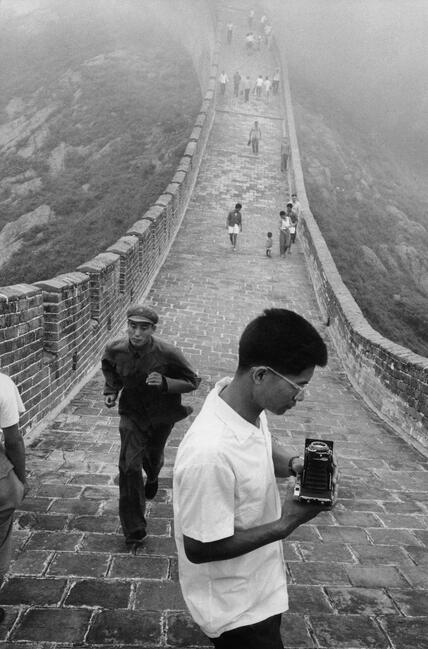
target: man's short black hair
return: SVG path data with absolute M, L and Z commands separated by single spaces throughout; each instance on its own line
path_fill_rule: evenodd
M 240 203 L 236 203 L 235 205 L 235 209 L 238 210 L 242 208 L 242 205 Z
M 319 366 L 323 367 L 327 364 L 328 356 L 326 345 L 317 331 L 305 318 L 292 311 L 279 308 L 264 309 L 264 313 L 251 321 L 244 330 L 239 341 L 239 357 L 238 370 L 245 370 L 257 365 L 267 365 L 280 372 L 286 374 L 297 375 L 311 367 Z
M 279 216 L 283 216 L 287 213 L 283 210 L 281 210 L 279 214 L 281 215 Z

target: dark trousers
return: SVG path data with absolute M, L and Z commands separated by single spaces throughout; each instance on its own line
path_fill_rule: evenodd
M 279 239 L 280 255 L 281 257 L 285 255 L 291 244 L 291 237 L 290 233 L 288 229 L 284 230 L 280 230 L 280 241 Z
M 256 155 L 259 151 L 259 141 L 257 138 L 253 138 L 251 141 L 253 154 L 254 152 Z
M 258 623 L 233 629 L 222 634 L 217 638 L 209 638 L 217 649 L 284 649 L 280 634 L 281 616 L 282 615 L 278 614 Z
M 245 98 L 245 102 L 248 102 L 249 100 L 250 89 L 246 89 L 244 90 Z
M 119 428 L 121 440 L 121 446 L 119 460 L 119 514 L 124 535 L 127 539 L 146 531 L 144 481 L 142 472 L 143 468 L 149 481 L 155 480 L 158 476 L 164 461 L 164 448 L 174 424 L 165 424 L 152 427 L 140 428 L 131 418 L 121 414 Z

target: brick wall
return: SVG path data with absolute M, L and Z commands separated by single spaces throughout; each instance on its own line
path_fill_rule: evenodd
M 428 448 L 428 360 L 385 338 L 371 327 L 364 317 L 360 309 L 342 280 L 326 244 L 311 212 L 306 195 L 292 108 L 291 94 L 288 82 L 285 47 L 278 41 L 278 55 L 282 64 L 283 85 L 286 109 L 286 128 L 290 141 L 292 156 L 292 180 L 303 209 L 303 217 L 299 225 L 299 239 L 302 244 L 320 309 L 332 340 L 351 382 L 367 403 L 373 409 L 394 429 L 421 447 Z
M 202 104 L 184 154 L 170 183 L 154 205 L 116 242 L 105 251 L 78 267 L 76 271 L 40 282 L 0 288 L 0 370 L 12 377 L 20 389 L 27 411 L 23 419 L 24 432 L 64 401 L 72 389 L 77 387 L 99 363 L 100 355 L 107 341 L 119 332 L 124 325 L 126 308 L 133 301 L 140 301 L 147 292 L 166 256 L 182 220 L 199 169 L 199 165 L 214 117 L 215 80 L 217 76 L 220 42 L 216 37 L 213 23 L 211 44 L 201 40 L 201 58 L 209 69 L 197 71 L 202 85 L 206 79 Z M 185 39 L 189 40 L 189 24 L 186 25 Z M 223 28 L 219 21 L 217 34 Z M 211 51 L 207 57 L 207 46 Z

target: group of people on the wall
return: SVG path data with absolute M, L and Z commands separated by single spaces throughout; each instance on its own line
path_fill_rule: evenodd
M 286 210 L 281 210 L 279 214 L 278 240 L 279 246 L 279 254 L 280 258 L 285 258 L 287 254 L 291 254 L 291 249 L 296 240 L 297 228 L 298 223 L 301 212 L 301 205 L 297 198 L 297 194 L 293 193 L 291 199 L 286 205 Z M 238 236 L 242 231 L 242 203 L 236 203 L 234 208 L 228 212 L 226 220 L 226 225 L 232 249 L 235 253 L 237 249 Z M 271 258 L 274 239 L 273 233 L 269 231 L 266 235 L 265 249 L 265 253 L 267 257 Z
M 281 614 L 288 609 L 287 581 L 282 543 L 296 528 L 317 516 L 326 507 L 317 503 L 303 504 L 293 498 L 290 488 L 281 502 L 276 479 L 296 478 L 303 471 L 303 458 L 292 450 L 274 442 L 269 431 L 265 410 L 281 416 L 304 400 L 305 389 L 317 368 L 327 364 L 327 348 L 319 333 L 301 316 L 287 309 L 270 308 L 249 322 L 240 336 L 238 347 L 238 363 L 233 377 L 224 377 L 212 388 L 178 448 L 173 477 L 174 530 L 178 554 L 180 584 L 185 601 L 193 618 L 215 647 L 222 649 L 281 649 Z M 144 545 L 147 534 L 146 501 L 156 498 L 166 444 L 175 424 L 192 414 L 192 408 L 182 404 L 181 395 L 198 389 L 201 379 L 179 348 L 156 337 L 159 314 L 149 304 L 131 304 L 126 312 L 127 334 L 107 344 L 100 363 L 105 380 L 103 392 L 105 406 L 110 409 L 118 406 L 120 443 L 118 484 L 119 488 L 119 517 L 126 545 L 135 553 Z M 13 515 L 27 493 L 24 444 L 19 428 L 19 415 L 25 410 L 16 386 L 10 378 L 0 372 L 0 426 L 3 430 L 4 447 L 0 446 L 0 582 L 6 573 L 10 562 Z M 295 193 L 279 215 L 277 234 L 266 233 L 265 254 L 271 258 L 276 235 L 281 259 L 291 253 L 302 208 Z M 242 230 L 242 203 L 237 203 L 227 216 L 226 225 L 232 249 L 236 252 L 238 235 Z M 256 121 L 250 132 L 249 143 L 257 155 L 261 132 Z M 281 148 L 281 170 L 287 171 L 289 149 Z M 256 19 L 252 9 L 247 17 L 250 31 Z M 228 24 L 227 43 L 233 41 L 233 25 Z M 268 21 L 260 19 L 265 39 Z M 0 608 L 0 624 L 6 613 Z M 335 466 L 334 485 L 338 479 Z
M 286 309 L 267 309 L 246 326 L 239 340 L 237 369 L 233 377 L 222 378 L 212 389 L 179 446 L 174 467 L 173 482 L 174 525 L 179 564 L 179 575 L 183 596 L 194 619 L 215 646 L 228 649 L 277 648 L 283 647 L 280 635 L 281 614 L 288 606 L 285 569 L 281 541 L 300 525 L 307 522 L 326 508 L 321 505 L 297 503 L 289 490 L 281 505 L 276 479 L 299 475 L 303 468 L 303 458 L 271 440 L 264 410 L 281 415 L 301 402 L 316 367 L 327 364 L 327 350 L 324 342 L 312 325 L 299 315 Z M 175 423 L 193 412 L 181 403 L 181 395 L 197 389 L 201 379 L 178 348 L 157 338 L 155 333 L 159 318 L 155 310 L 147 305 L 132 304 L 127 311 L 127 336 L 109 343 L 102 358 L 102 370 L 105 378 L 104 395 L 106 407 L 113 408 L 118 400 L 121 445 L 119 461 L 119 514 L 126 543 L 136 551 L 147 535 L 146 500 L 156 497 L 159 473 L 163 464 L 165 445 Z
M 266 13 L 262 12 L 259 19 L 256 16 L 255 9 L 250 9 L 247 18 L 247 29 L 244 41 L 245 47 L 249 55 L 254 52 L 261 51 L 265 47 L 270 49 L 272 44 L 273 27 Z M 226 41 L 228 45 L 231 45 L 234 39 L 234 35 L 235 27 L 231 19 L 226 23 Z
M 280 78 L 280 68 L 276 67 L 274 71 L 268 74 L 260 74 L 255 78 L 251 78 L 250 74 L 246 73 L 243 74 L 237 69 L 231 77 L 223 68 L 218 78 L 221 97 L 225 96 L 231 80 L 233 84 L 233 97 L 242 99 L 243 103 L 250 103 L 251 99 L 259 100 L 262 99 L 267 103 L 269 103 L 271 95 L 277 96 L 279 94 Z M 272 27 L 265 13 L 260 16 L 258 35 L 250 31 L 246 34 L 244 46 L 248 55 L 262 50 L 262 45 L 270 49 L 272 38 Z M 234 25 L 230 20 L 226 27 L 226 41 L 229 46 L 233 43 Z M 251 8 L 248 18 L 248 25 L 251 30 L 256 20 L 255 11 Z
M 236 70 L 232 76 L 233 88 L 233 97 L 242 99 L 244 103 L 249 103 L 252 98 L 257 100 L 264 99 L 266 103 L 269 103 L 271 95 L 277 96 L 279 92 L 280 78 L 280 71 L 277 67 L 271 76 L 259 74 L 254 81 L 249 74 L 241 75 L 240 71 Z M 230 81 L 229 77 L 226 71 L 223 69 L 218 78 L 220 91 L 221 96 L 226 96 L 228 85 Z
M 321 505 L 296 502 L 290 490 L 281 503 L 275 478 L 296 477 L 303 469 L 303 458 L 271 440 L 264 410 L 280 416 L 303 400 L 305 388 L 313 376 L 315 368 L 327 364 L 327 349 L 318 332 L 302 317 L 288 309 L 267 309 L 245 327 L 238 345 L 238 365 L 233 377 L 222 378 L 213 387 L 179 446 L 174 466 L 173 481 L 174 526 L 179 565 L 179 578 L 184 599 L 194 619 L 215 646 L 225 649 L 278 649 L 282 647 L 280 632 L 281 615 L 288 607 L 285 567 L 281 541 L 300 525 L 307 522 L 326 508 Z M 119 512 L 126 543 L 137 550 L 147 536 L 146 500 L 156 497 L 165 444 L 175 423 L 191 414 L 191 408 L 181 405 L 181 395 L 199 388 L 200 378 L 179 349 L 154 336 L 159 318 L 151 306 L 134 304 L 127 311 L 127 336 L 109 343 L 102 358 L 105 405 L 110 408 L 118 402 L 121 445 L 119 463 Z

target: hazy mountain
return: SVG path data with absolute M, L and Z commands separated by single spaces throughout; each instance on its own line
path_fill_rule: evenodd
M 148 207 L 167 185 L 183 152 L 201 101 L 199 84 L 187 53 L 150 11 L 134 11 L 131 3 L 112 0 L 75 1 L 69 2 L 7 1 L 0 5 L 0 189 L 0 285 L 45 278 L 74 268 L 115 241 Z
M 306 189 L 312 211 L 322 231 L 342 277 L 370 323 L 385 336 L 423 355 L 428 355 L 428 229 L 427 225 L 428 197 L 424 186 L 385 144 L 383 140 L 365 132 L 355 122 L 322 88 L 303 85 L 302 80 L 294 79 L 293 96 Z

